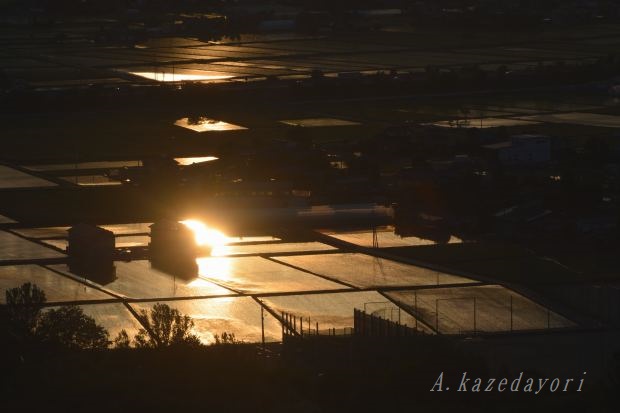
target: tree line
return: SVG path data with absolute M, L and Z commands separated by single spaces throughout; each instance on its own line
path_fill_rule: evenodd
M 199 347 L 203 345 L 198 336 L 192 333 L 194 326 L 192 318 L 165 304 L 157 303 L 149 310 L 142 309 L 137 314 L 142 327 L 132 339 L 124 329 L 112 340 L 106 328 L 98 324 L 94 318 L 84 313 L 83 309 L 76 305 L 65 305 L 45 310 L 47 299 L 45 292 L 35 284 L 26 283 L 6 291 L 6 304 L 0 306 L 0 324 L 8 341 L 20 347 L 44 347 L 52 349 L 89 350 L 140 348 L 150 349 L 177 346 Z M 216 338 L 215 344 L 230 344 L 239 342 L 232 333 L 224 333 Z

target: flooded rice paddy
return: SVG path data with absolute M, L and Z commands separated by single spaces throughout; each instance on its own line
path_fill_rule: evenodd
M 107 294 L 73 280 L 45 267 L 33 264 L 25 265 L 10 265 L 0 266 L 0 290 L 2 290 L 0 297 L 0 302 L 5 303 L 5 296 L 4 292 L 8 289 L 18 287 L 24 283 L 29 282 L 37 285 L 45 292 L 48 302 L 79 301 L 108 299 L 112 298 Z
M 407 291 L 389 292 L 385 294 L 401 305 L 411 309 L 420 319 L 443 334 L 458 334 L 467 331 L 488 332 L 495 332 L 537 330 L 548 328 L 562 328 L 575 327 L 574 323 L 515 292 L 499 285 L 485 285 L 459 288 L 429 289 L 414 291 Z
M 1 215 L 0 216 L 0 224 L 10 224 L 18 222 L 16 221 L 11 218 Z
M 0 165 L 0 189 L 15 188 L 31 188 L 57 186 L 57 184 L 49 181 L 4 165 Z
M 102 175 L 77 175 L 75 176 L 71 176 L 61 177 L 60 179 L 72 184 L 80 186 L 114 186 L 123 184 L 120 181 L 112 179 Z
M 348 287 L 278 263 L 262 257 L 252 256 L 250 257 L 211 257 L 198 259 L 199 271 L 200 278 L 208 280 L 236 291 L 248 294 L 278 292 L 343 289 Z
M 305 119 L 287 120 L 280 121 L 287 125 L 293 126 L 304 127 L 317 127 L 340 126 L 346 126 L 359 125 L 359 123 L 341 119 L 329 118 L 309 118 Z
M 334 233 L 324 232 L 332 238 L 333 238 L 367 248 L 373 247 L 373 239 L 376 235 L 377 246 L 381 248 L 392 247 L 418 246 L 427 245 L 434 245 L 438 243 L 435 240 L 422 238 L 414 236 L 401 236 L 394 233 L 394 227 L 384 229 L 378 229 L 373 236 L 373 231 L 368 231 L 340 232 Z M 446 243 L 452 244 L 464 242 L 456 236 L 450 236 Z
M 174 158 L 175 161 L 180 165 L 185 166 L 217 160 L 219 158 L 212 156 L 207 156 L 203 157 L 192 157 L 178 158 Z
M 236 125 L 222 121 L 218 120 L 210 119 L 205 117 L 201 117 L 197 119 L 184 118 L 177 120 L 174 124 L 181 127 L 192 130 L 196 132 L 210 132 L 239 130 L 243 130 L 248 129 L 242 126 Z
M 603 39 L 600 32 L 586 33 L 581 37 L 544 35 L 524 42 L 518 47 L 501 44 L 502 40 L 487 36 L 463 39 L 459 36 L 429 36 L 424 33 L 402 35 L 397 38 L 385 31 L 373 31 L 371 36 L 363 34 L 353 36 L 334 33 L 313 36 L 290 33 L 246 35 L 235 38 L 222 38 L 216 41 L 187 37 L 172 37 L 156 38 L 135 43 L 109 44 L 104 47 L 91 43 L 90 33 L 78 31 L 71 34 L 71 45 L 49 41 L 44 30 L 37 36 L 14 32 L 9 28 L 0 31 L 0 44 L 4 46 L 0 61 L 0 68 L 11 77 L 17 78 L 32 88 L 51 88 L 99 85 L 122 85 L 127 83 L 198 82 L 225 82 L 296 76 L 310 77 L 317 70 L 327 75 L 356 72 L 361 73 L 383 71 L 408 72 L 423 71 L 429 66 L 453 69 L 475 65 L 493 68 L 503 65 L 511 69 L 536 67 L 540 64 L 554 64 L 559 61 L 575 63 L 587 63 L 612 52 L 618 43 L 618 33 L 611 28 Z M 54 31 L 46 34 L 54 37 Z
M 137 167 L 142 165 L 141 160 L 134 160 L 132 161 L 106 161 L 84 162 L 53 164 L 29 165 L 23 167 L 27 169 L 33 171 L 81 170 L 98 169 L 107 169 L 129 167 Z
M 353 310 L 357 308 L 431 334 L 467 333 L 473 330 L 473 297 L 476 299 L 476 331 L 493 332 L 574 327 L 573 323 L 530 299 L 500 286 L 486 284 L 471 278 L 358 252 L 339 252 L 337 247 L 316 241 L 290 242 L 269 236 L 231 237 L 223 236 L 204 239 L 220 242 L 213 255 L 197 258 L 199 272 L 197 278 L 183 279 L 153 268 L 149 260 L 115 261 L 116 275 L 107 281 L 95 281 L 72 273 L 66 263 L 47 261 L 65 256 L 47 244 L 62 250 L 66 245 L 66 227 L 14 229 L 19 235 L 0 230 L 0 244 L 3 260 L 13 260 L 0 265 L 0 293 L 27 282 L 38 284 L 46 293 L 50 303 L 76 303 L 114 335 L 123 328 L 133 335 L 140 326 L 126 305 L 137 311 L 151 308 L 157 302 L 165 303 L 194 318 L 196 333 L 204 343 L 213 343 L 217 334 L 233 333 L 238 340 L 253 342 L 261 340 L 261 317 L 263 317 L 266 341 L 278 341 L 281 337 L 280 317 L 282 313 L 292 314 L 302 321 L 304 331 L 316 332 L 317 327 L 321 334 L 349 334 L 353 325 Z M 149 243 L 148 223 L 105 225 L 115 233 L 117 248 L 142 248 Z M 335 234 L 338 241 L 366 247 L 372 232 Z M 427 245 L 418 239 L 404 241 L 385 230 L 379 242 L 386 246 Z M 189 226 L 199 232 L 206 229 L 194 223 Z
M 472 280 L 421 267 L 404 264 L 393 261 L 364 254 L 354 253 L 344 254 L 304 255 L 275 257 L 276 260 L 318 274 L 322 275 L 359 288 L 365 288 L 387 286 L 402 286 L 406 285 L 419 286 L 466 283 L 472 282 Z
M 116 262 L 116 278 L 112 281 L 101 286 L 114 294 L 132 298 L 168 298 L 202 296 L 212 296 L 233 294 L 230 290 L 221 287 L 209 281 L 200 278 L 187 280 L 165 273 L 151 267 L 150 262 L 145 260 L 137 260 L 129 262 Z M 71 275 L 75 278 L 84 278 L 77 275 L 72 275 L 67 265 L 62 264 L 50 266 L 54 270 Z
M 34 242 L 30 241 L 19 236 L 5 231 L 0 231 L 0 262 L 5 261 L 58 258 L 64 257 L 64 254 Z

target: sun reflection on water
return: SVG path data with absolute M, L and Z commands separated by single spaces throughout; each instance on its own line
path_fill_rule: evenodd
M 209 227 L 199 220 L 189 219 L 180 221 L 191 230 L 194 234 L 197 245 L 207 247 L 209 247 L 211 256 L 217 256 L 228 255 L 230 247 L 226 245 L 233 240 L 220 231 Z M 199 276 L 217 281 L 218 280 L 230 280 L 232 275 L 232 270 L 229 259 L 201 257 L 196 259 L 198 266 L 198 272 Z M 199 279 L 192 281 L 191 286 L 201 286 Z
M 196 260 L 198 267 L 198 272 L 199 276 L 216 281 L 220 280 L 223 281 L 230 281 L 233 277 L 233 269 L 231 265 L 231 261 L 227 258 L 209 258 L 203 257 Z
M 190 220 L 180 221 L 194 232 L 196 243 L 200 246 L 208 246 L 214 249 L 226 245 L 229 241 L 228 237 L 220 231 L 208 227 L 203 223 L 197 220 Z
M 136 71 L 138 72 L 128 72 L 133 75 L 152 80 L 163 82 L 195 81 L 202 81 L 225 80 L 232 78 L 234 76 L 215 72 L 205 72 L 185 73 L 160 71 L 156 72 Z

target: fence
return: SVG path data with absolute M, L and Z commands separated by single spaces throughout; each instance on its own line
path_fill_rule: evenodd
M 520 295 L 500 293 L 489 295 L 470 294 L 459 296 L 440 296 L 430 293 L 419 294 L 416 290 L 410 302 L 403 301 L 399 303 L 405 308 L 418 320 L 439 334 L 460 335 L 468 335 L 482 333 L 509 333 L 513 332 L 545 330 L 574 327 L 574 323 L 560 316 L 549 309 Z
M 389 337 L 413 335 L 425 332 L 446 335 L 455 335 L 498 334 L 555 330 L 578 327 L 576 323 L 523 296 L 498 290 L 480 294 L 469 292 L 465 295 L 441 296 L 431 291 L 419 293 L 415 291 L 410 299 L 397 298 L 400 308 L 388 302 L 370 302 L 364 304 L 364 310 L 354 309 L 353 327 L 321 327 L 317 321 L 281 312 L 282 336 L 360 336 Z M 405 309 L 401 314 L 400 307 Z M 411 325 L 404 324 L 401 320 Z
M 280 321 L 282 329 L 282 337 L 288 336 L 289 337 L 324 336 L 350 336 L 354 334 L 353 327 L 343 327 L 339 328 L 333 327 L 321 327 L 317 321 L 313 321 L 310 317 L 305 318 L 303 317 L 284 312 L 281 312 L 280 317 Z
M 392 337 L 412 336 L 420 333 L 415 327 L 410 327 L 399 322 L 376 315 L 376 313 L 370 314 L 362 310 L 354 309 L 353 327 L 345 327 L 339 328 L 331 327 L 321 329 L 318 322 L 312 322 L 311 318 L 305 318 L 282 312 L 280 316 L 283 340 L 293 337 L 340 336 Z
M 354 309 L 354 333 L 356 336 L 375 337 L 396 337 L 413 336 L 419 334 L 419 333 L 416 329 L 391 320 L 367 313 L 361 310 Z

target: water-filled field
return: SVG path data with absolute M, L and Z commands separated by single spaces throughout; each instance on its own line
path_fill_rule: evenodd
M 2 165 L 0 165 L 0 189 L 9 188 L 21 188 L 44 187 L 56 186 L 57 184 L 30 174 Z
M 4 303 L 6 290 L 18 287 L 25 283 L 37 284 L 45 293 L 48 302 L 78 301 L 109 299 L 113 297 L 94 288 L 87 286 L 44 267 L 32 264 L 14 265 L 0 266 L 0 302 Z
M 59 252 L 20 237 L 17 235 L 4 231 L 0 231 L 0 261 L 13 260 L 45 259 L 50 258 L 59 258 L 65 256 Z
M 574 327 L 574 323 L 519 294 L 504 287 L 496 285 L 479 286 L 391 292 L 385 293 L 401 305 L 409 309 L 428 325 L 444 334 L 456 334 L 464 332 L 501 332 L 531 330 L 543 330 L 549 328 L 561 328 Z
M 100 285 L 113 293 L 132 298 L 161 298 L 224 295 L 233 294 L 233 292 L 203 279 L 197 278 L 186 280 L 163 272 L 151 267 L 150 261 L 145 260 L 138 260 L 129 262 L 116 262 L 116 278 L 112 281 Z M 68 266 L 62 264 L 49 266 L 55 270 L 70 274 Z M 83 278 L 75 274 L 74 278 Z
M 224 333 L 233 334 L 237 340 L 249 342 L 261 342 L 261 315 L 264 316 L 265 341 L 279 341 L 281 337 L 281 328 L 278 322 L 266 311 L 261 312 L 261 307 L 256 301 L 249 297 L 226 297 L 196 300 L 184 300 L 163 302 L 193 318 L 195 326 L 194 331 L 206 345 L 215 342 L 215 334 L 220 336 Z M 135 303 L 131 306 L 137 310 L 144 309 L 150 309 L 154 303 Z
M 328 254 L 324 255 L 304 255 L 275 257 L 277 260 L 311 272 L 329 277 L 344 283 L 359 287 L 404 286 L 409 285 L 416 286 L 466 283 L 473 282 L 473 280 L 417 266 L 400 263 L 393 261 L 362 254 Z
M 437 244 L 436 240 L 422 238 L 414 236 L 400 236 L 395 234 L 393 228 L 389 228 L 384 230 L 377 230 L 375 234 L 378 248 L 429 245 Z M 363 247 L 373 247 L 373 231 L 356 231 L 354 232 L 325 233 L 331 237 Z M 451 244 L 463 242 L 457 237 L 451 236 L 447 243 Z
M 358 309 L 412 327 L 429 334 L 439 333 L 500 332 L 573 327 L 574 323 L 520 294 L 496 285 L 485 285 L 468 278 L 361 253 L 345 253 L 330 251 L 334 247 L 318 242 L 294 243 L 268 236 L 224 237 L 233 244 L 219 247 L 235 249 L 227 252 L 228 256 L 217 255 L 198 258 L 198 278 L 184 279 L 151 267 L 149 260 L 116 261 L 116 276 L 108 281 L 96 281 L 71 273 L 67 264 L 25 265 L 0 265 L 0 289 L 4 291 L 27 282 L 35 283 L 43 289 L 51 303 L 77 303 L 115 336 L 124 327 L 132 337 L 140 326 L 125 304 L 137 310 L 148 309 L 156 302 L 164 302 L 193 318 L 196 332 L 204 343 L 212 343 L 216 334 L 233 333 L 237 339 L 252 342 L 261 341 L 261 307 L 267 341 L 279 341 L 282 328 L 277 318 L 284 312 L 295 317 L 306 333 L 337 334 L 351 334 L 353 325 L 353 309 Z M 7 232 L 0 232 L 0 241 L 12 246 L 16 257 L 37 259 L 64 256 L 54 250 Z M 117 233 L 117 247 L 146 244 L 149 236 L 139 234 L 148 229 L 148 224 L 121 224 L 106 226 Z M 62 227 L 19 229 L 33 239 L 55 237 L 43 241 L 57 247 L 64 247 L 66 228 Z M 346 240 L 363 245 L 368 242 L 369 233 L 342 234 Z M 387 245 L 400 244 L 401 240 L 387 234 L 379 240 Z M 4 248 L 2 257 L 11 257 L 11 249 Z M 243 247 L 247 256 L 234 255 Z M 474 296 L 476 303 L 476 322 L 474 327 Z
M 234 290 L 249 294 L 256 293 L 267 293 L 342 289 L 348 287 L 261 257 L 211 257 L 198 259 L 200 277 L 225 286 Z

